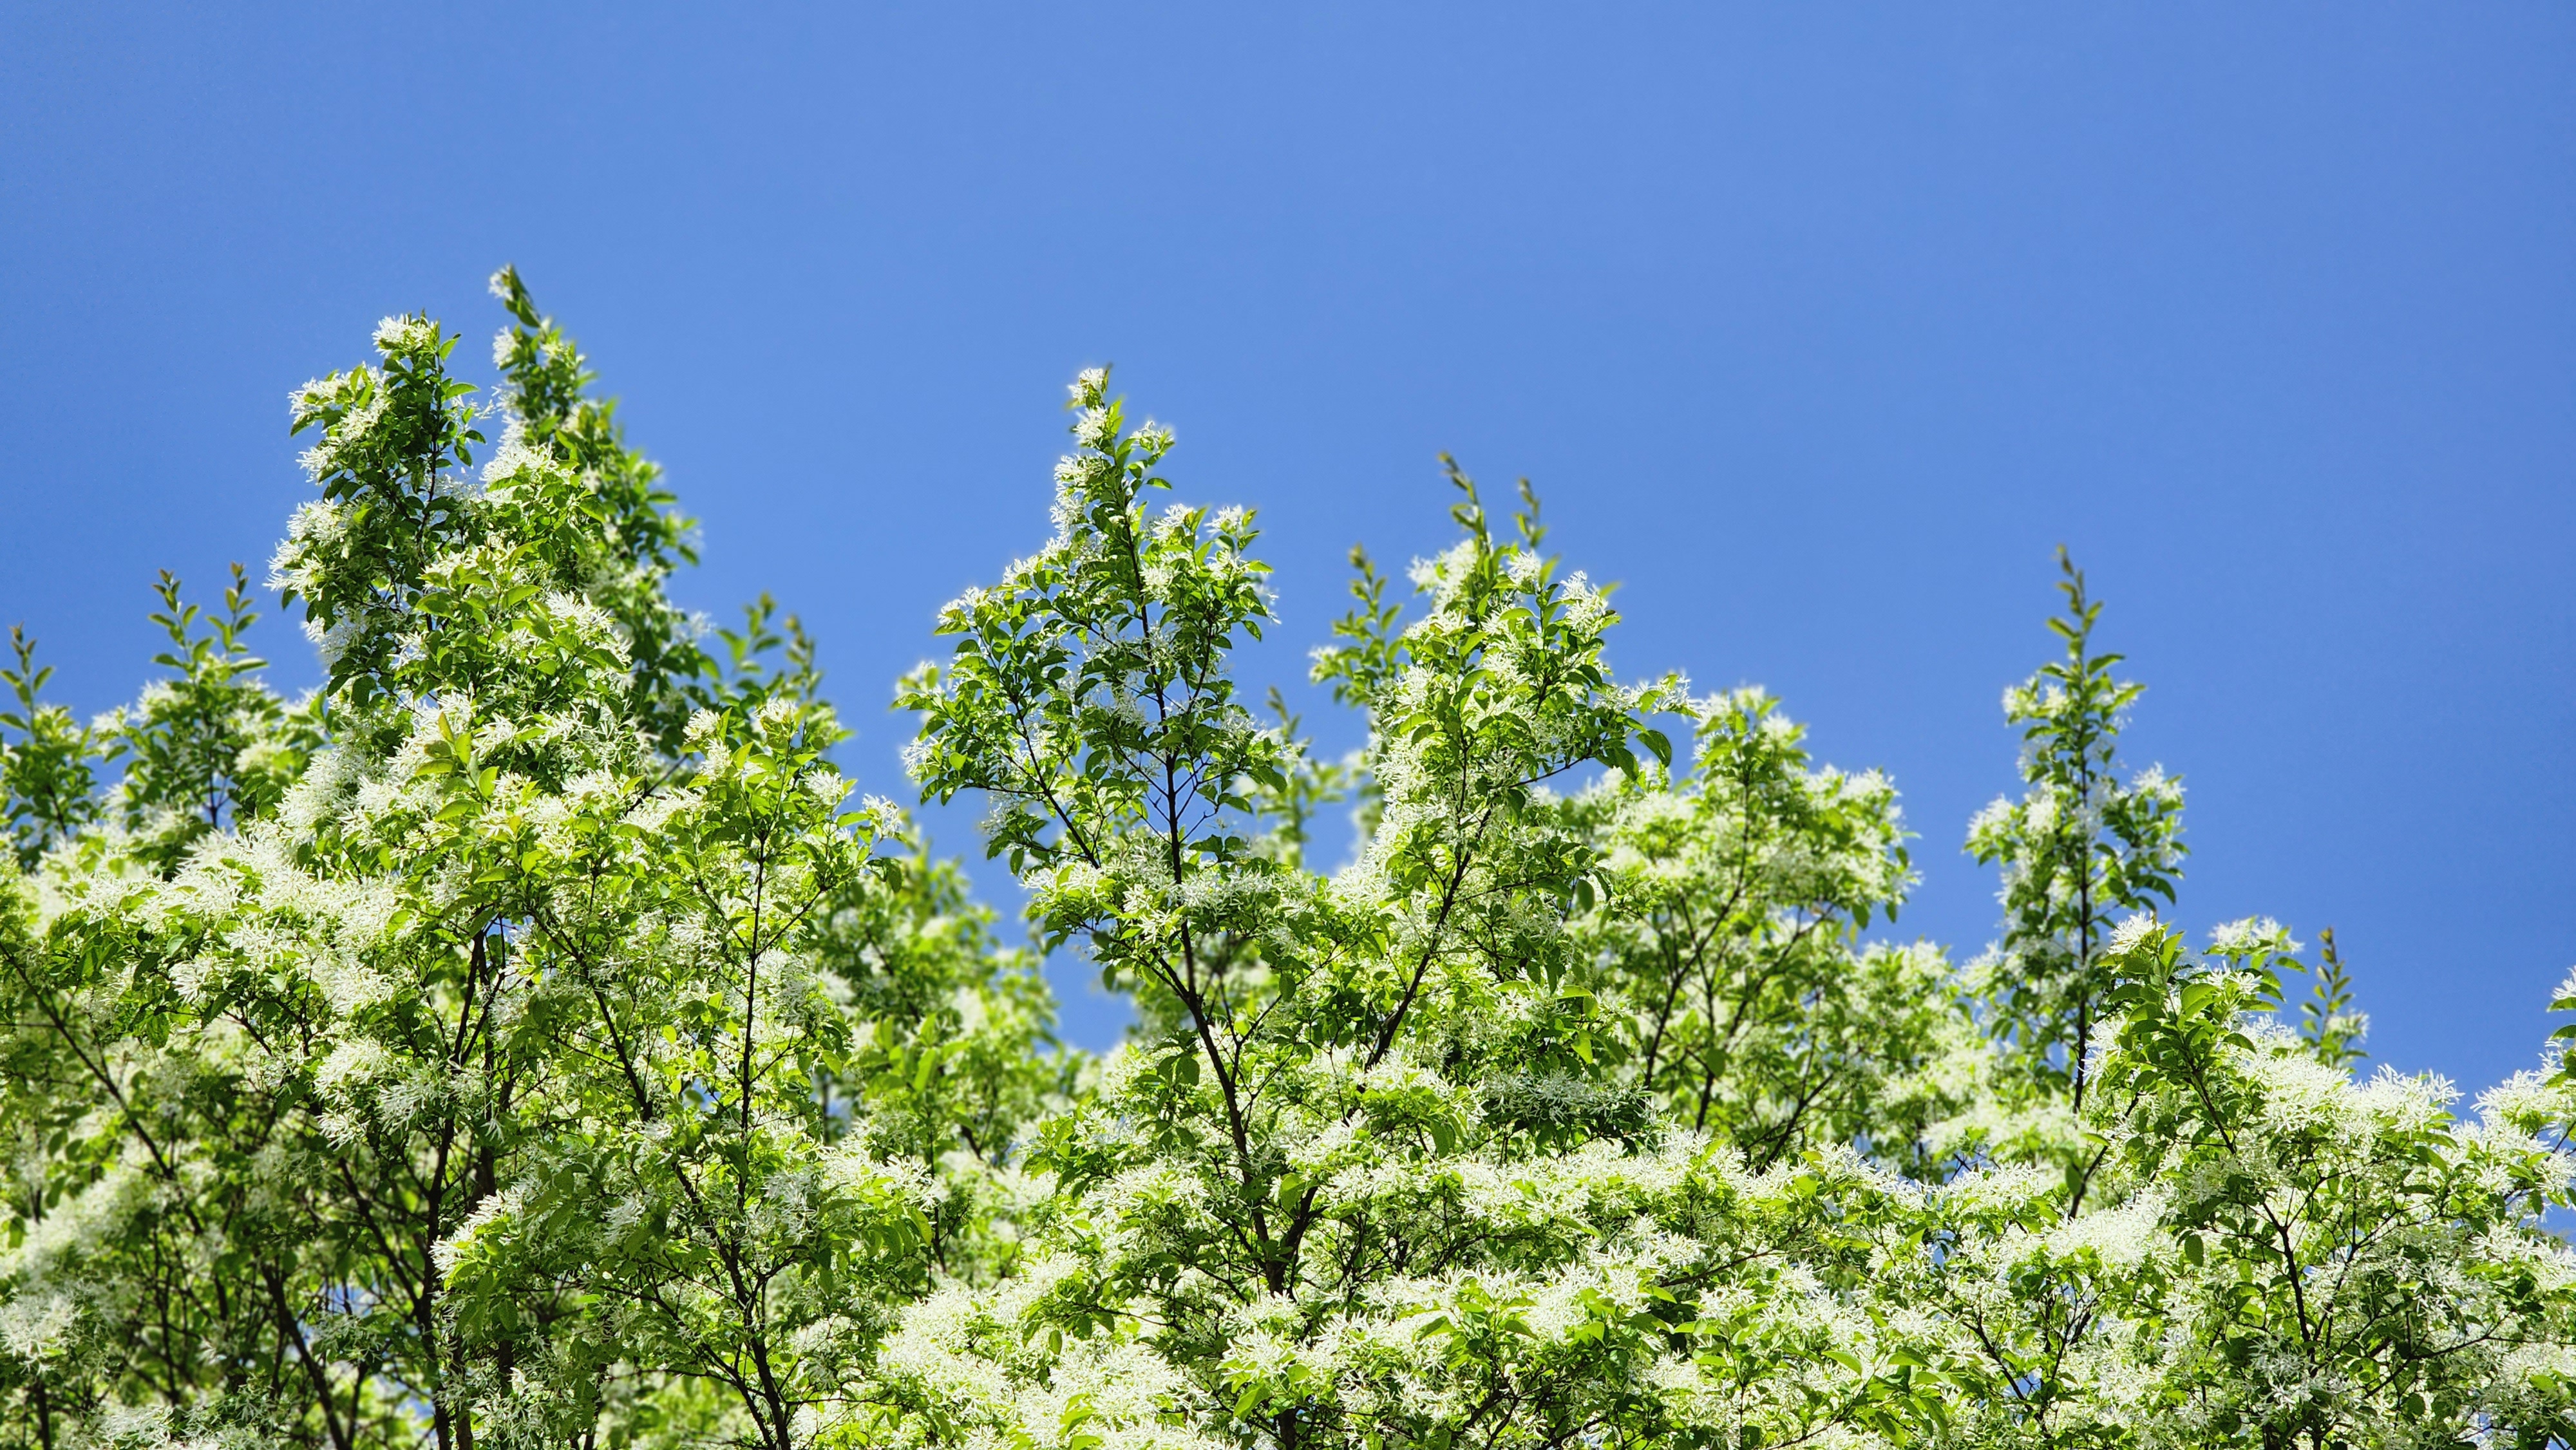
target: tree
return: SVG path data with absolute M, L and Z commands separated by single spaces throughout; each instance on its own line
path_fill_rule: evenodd
M 1367 724 L 1363 751 L 1324 761 L 1274 689 L 1256 716 L 1231 651 L 1275 625 L 1252 514 L 1163 503 L 1174 439 L 1083 373 L 1048 544 L 941 613 L 949 657 L 902 682 L 920 791 L 989 805 L 986 845 L 1028 888 L 1027 950 L 888 802 L 851 793 L 810 640 L 765 597 L 710 635 L 668 599 L 690 533 L 570 339 L 505 268 L 495 403 L 453 372 L 455 338 L 426 317 L 387 318 L 373 360 L 295 390 L 318 498 L 295 514 L 272 577 L 323 653 L 326 685 L 292 702 L 262 686 L 243 571 L 211 611 L 160 581 L 163 681 L 86 726 L 58 704 L 20 631 L 0 749 L 11 850 L 1 868 L 0 1445 L 68 1445 L 1229 1447 L 2292 1446 L 2576 1443 L 2576 1260 L 2543 1221 L 2573 1201 L 2576 1078 L 2549 1059 L 2458 1116 L 2436 1080 L 2352 1074 L 2364 1024 L 2332 934 L 2313 968 L 2277 925 L 2240 922 L 2195 953 L 2160 915 L 2180 894 L 2180 787 L 2118 765 L 2118 729 L 2140 694 L 2093 645 L 2101 608 L 2067 562 L 2061 658 L 2007 695 L 2025 786 L 1971 827 L 1970 851 L 2003 869 L 2004 934 L 1974 965 L 1887 935 L 1913 878 L 1894 785 L 1816 763 L 1773 698 L 1613 675 L 1607 594 L 1551 555 L 1534 491 L 1501 512 L 1450 462 L 1456 541 L 1398 586 L 1357 550 L 1352 603 L 1313 674 Z M 1078 953 L 1137 1006 L 1128 1040 L 1097 1056 L 1057 1044 L 1039 954 Z M 1353 806 L 1353 859 L 1327 875 L 1309 851 L 1332 804 Z

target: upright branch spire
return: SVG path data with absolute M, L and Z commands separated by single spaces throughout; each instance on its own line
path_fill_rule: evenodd
M 22 869 L 32 868 L 45 852 L 71 838 L 98 817 L 94 761 L 101 743 L 66 707 L 44 701 L 41 694 L 53 676 L 53 667 L 35 664 L 37 640 L 20 625 L 10 627 L 9 642 L 14 662 L 0 666 L 0 685 L 6 685 L 10 699 L 0 716 L 0 764 L 0 822 L 6 825 L 8 843 Z
M 2011 1048 L 2024 1079 L 2065 1095 L 2079 1112 L 2087 1091 L 2086 1048 L 2112 980 L 2105 965 L 2111 930 L 2121 918 L 2171 903 L 2180 873 L 2181 784 L 2153 767 L 2123 780 L 2116 750 L 2124 717 L 2144 687 L 2113 677 L 2122 655 L 2096 652 L 2091 641 L 2103 608 L 2062 545 L 2057 553 L 2066 608 L 2047 623 L 2063 643 L 2063 654 L 2004 695 L 2005 718 L 2021 729 L 2023 793 L 2019 800 L 1997 799 L 1973 822 L 1966 847 L 1979 861 L 2002 867 L 2003 936 L 1975 968 L 1992 1035 Z

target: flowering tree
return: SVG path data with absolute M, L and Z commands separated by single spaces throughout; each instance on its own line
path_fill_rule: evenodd
M 210 610 L 159 584 L 165 680 L 87 725 L 47 700 L 33 641 L 14 635 L 0 761 L 11 850 L 1 872 L 0 1445 L 1182 1447 L 2567 1444 L 2576 1432 L 2576 1261 L 2542 1221 L 2570 1201 L 2576 1082 L 2550 1058 L 2459 1114 L 2436 1079 L 2354 1075 L 2363 1025 L 2330 934 L 2315 964 L 2272 923 L 2238 923 L 2195 952 L 2161 916 L 2181 890 L 2180 785 L 2118 764 L 2119 727 L 2140 693 L 2093 644 L 2101 608 L 2068 565 L 2061 658 L 2007 695 L 2025 789 L 1978 818 L 1968 847 L 2003 870 L 2001 939 L 1971 965 L 1887 934 L 1913 878 L 1892 783 L 1819 765 L 1773 699 L 1613 676 L 1606 596 L 1551 555 L 1534 494 L 1501 511 L 1452 463 L 1456 541 L 1398 585 L 1355 550 L 1354 602 L 1313 671 L 1368 727 L 1356 757 L 1320 760 L 1277 699 L 1258 715 L 1229 655 L 1275 623 L 1252 515 L 1160 501 L 1175 440 L 1084 373 L 1046 545 L 940 615 L 949 657 L 902 682 L 920 791 L 987 804 L 986 845 L 1026 886 L 1033 948 L 1080 954 L 1137 1007 L 1126 1042 L 1096 1057 L 1057 1046 L 1038 968 L 885 800 L 851 801 L 809 644 L 766 600 L 712 632 L 668 602 L 690 533 L 568 339 L 505 269 L 492 402 L 452 371 L 455 338 L 424 317 L 388 318 L 370 361 L 294 392 L 318 496 L 292 520 L 272 578 L 323 652 L 326 685 L 298 701 L 260 685 L 246 578 Z M 1351 807 L 1352 855 L 1329 875 L 1308 860 L 1322 811 Z

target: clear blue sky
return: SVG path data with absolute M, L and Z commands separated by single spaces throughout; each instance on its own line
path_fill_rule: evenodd
M 283 424 L 290 385 L 358 358 L 379 314 L 422 307 L 479 336 L 499 320 L 482 278 L 512 260 L 587 347 L 705 532 L 685 600 L 714 611 L 768 588 L 817 630 L 836 696 L 861 732 L 845 763 L 869 789 L 900 791 L 889 680 L 928 652 L 935 605 L 1042 540 L 1064 379 L 1106 359 L 1139 407 L 1177 425 L 1187 492 L 1261 508 L 1288 626 L 1246 671 L 1290 681 L 1339 600 L 1342 555 L 1356 538 L 1399 560 L 1442 541 L 1441 448 L 1497 483 L 1533 476 L 1573 563 L 1624 583 L 1620 668 L 1770 685 L 1834 762 L 1887 767 L 1904 791 L 1924 881 L 1900 923 L 1971 954 L 1993 934 L 1992 879 L 1957 851 L 1967 816 L 2014 780 L 1998 693 L 2047 654 L 2052 545 L 2070 544 L 2109 603 L 2103 635 L 2149 684 L 2131 752 L 2185 776 L 2193 855 L 2180 913 L 2195 928 L 2251 912 L 2339 928 L 2386 1061 L 2487 1083 L 2538 1048 L 2547 990 L 2575 959 L 2576 700 L 2576 9 L 2539 4 L 1515 7 L 825 7 L 746 19 L 740 7 L 36 7 L 8 0 L 0 23 L 0 619 L 30 624 L 83 711 L 126 699 L 149 673 L 148 580 L 165 565 L 209 586 L 229 559 L 261 565 L 304 484 Z M 1063 985 L 1073 1036 L 1100 1042 L 1117 1017 L 1077 976 Z M 270 621 L 281 684 L 315 674 L 292 626 Z M 944 846 L 971 850 L 969 817 L 937 817 Z M 1327 742 L 1355 735 L 1318 703 Z

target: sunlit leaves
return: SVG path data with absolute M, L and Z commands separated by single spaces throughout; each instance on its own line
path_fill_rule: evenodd
M 946 656 L 903 682 L 919 788 L 986 807 L 986 846 L 1029 892 L 1024 949 L 894 808 L 841 777 L 812 640 L 767 596 L 708 634 L 667 598 L 689 535 L 575 347 L 505 268 L 495 410 L 480 409 L 436 323 L 388 318 L 372 361 L 296 392 L 316 484 L 275 564 L 331 666 L 325 690 L 290 704 L 260 685 L 244 577 L 212 608 L 160 585 L 161 675 L 135 704 L 83 725 L 53 701 L 23 633 L 0 677 L 0 784 L 13 848 L 0 864 L 0 1445 L 873 1446 L 984 1450 L 1739 1450 L 1750 1446 L 2565 1445 L 2576 1400 L 2576 1260 L 2544 1223 L 2570 1204 L 2576 1082 L 2553 1058 L 2458 1113 L 2438 1080 L 2352 1073 L 2363 1023 L 2333 938 L 2315 961 L 2269 921 L 2223 927 L 2198 951 L 2158 915 L 2179 892 L 2179 787 L 2118 764 L 2121 717 L 2140 697 L 2092 642 L 2100 611 L 2069 567 L 2062 657 L 2007 695 L 2025 789 L 1979 818 L 1970 848 L 2004 870 L 2002 940 L 1965 974 L 1936 945 L 1892 939 L 1911 868 L 1892 784 L 1820 764 L 1769 695 L 1618 678 L 1607 592 L 1556 560 L 1529 485 L 1505 518 L 1451 462 L 1453 542 L 1392 578 L 1355 550 L 1354 603 L 1312 671 L 1367 727 L 1362 749 L 1323 760 L 1276 689 L 1256 716 L 1233 654 L 1277 622 L 1251 514 L 1168 500 L 1172 432 L 1132 421 L 1100 370 L 1078 378 L 1049 541 L 940 613 Z M 1129 1039 L 1098 1058 L 1058 1045 L 1038 952 L 1080 953 L 1136 1006 Z M 1330 876 L 1314 857 L 1345 802 L 1356 839 Z

